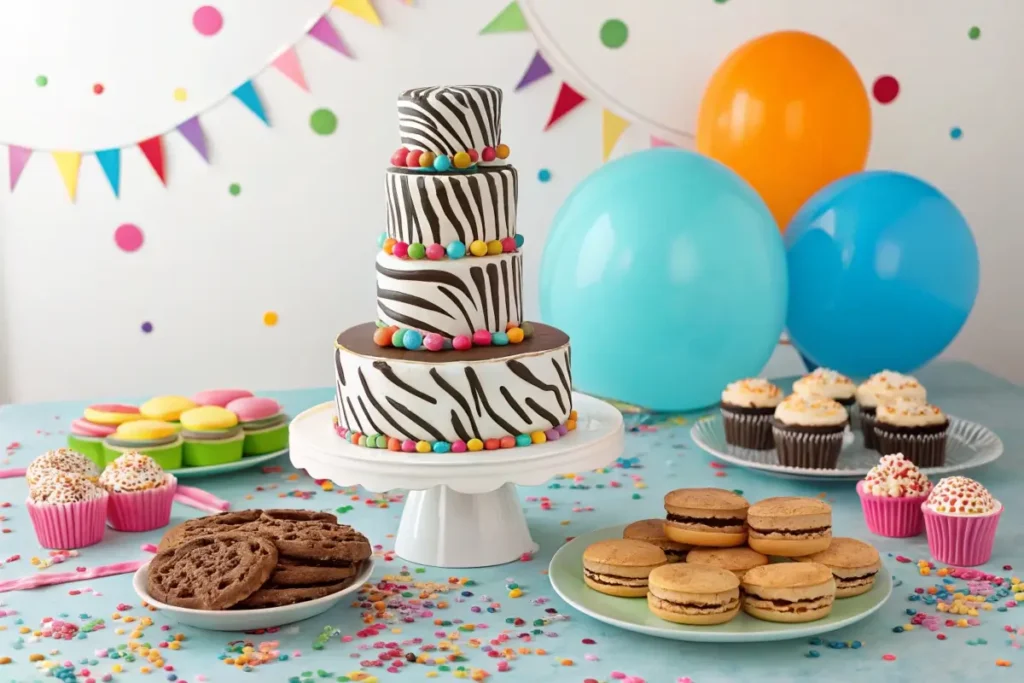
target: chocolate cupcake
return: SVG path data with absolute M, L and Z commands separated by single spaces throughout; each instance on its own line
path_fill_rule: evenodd
M 773 437 L 780 465 L 816 469 L 834 469 L 842 448 L 843 435 L 849 420 L 847 410 L 836 401 L 825 398 L 807 398 L 794 394 L 785 399 L 776 408 L 772 422 Z
M 902 453 L 906 459 L 919 467 L 938 467 L 944 465 L 949 418 L 936 406 L 905 399 L 899 400 L 885 403 L 877 407 L 875 430 L 878 451 L 883 455 Z
M 793 383 L 793 393 L 808 398 L 826 398 L 834 400 L 844 406 L 848 411 L 855 403 L 856 386 L 850 378 L 833 370 L 822 368 L 818 368 Z
M 901 398 L 922 403 L 926 402 L 926 390 L 915 378 L 888 370 L 884 370 L 873 375 L 866 381 L 857 387 L 856 398 L 860 424 L 866 449 L 877 449 L 877 442 L 875 436 L 875 418 L 877 406 L 881 403 L 893 401 Z
M 777 386 L 763 379 L 749 378 L 730 383 L 722 393 L 720 405 L 727 443 L 734 446 L 758 450 L 770 450 L 773 446 L 771 419 L 776 407 L 783 399 L 782 393 Z

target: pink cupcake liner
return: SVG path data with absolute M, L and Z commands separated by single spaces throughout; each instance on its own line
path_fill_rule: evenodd
M 26 503 L 40 545 L 48 549 L 72 549 L 81 548 L 97 544 L 102 540 L 106 524 L 109 495 L 105 494 L 99 499 L 75 503 L 59 504 L 37 504 L 28 499 Z
M 886 497 L 873 495 L 864 489 L 864 481 L 859 481 L 856 488 L 860 499 L 867 526 L 870 532 L 876 535 L 892 538 L 906 538 L 920 535 L 926 526 L 921 506 L 927 499 L 927 495 L 910 497 Z
M 996 532 L 1003 509 L 1002 504 L 994 511 L 986 515 L 958 516 L 936 513 L 922 505 L 930 554 L 937 562 L 957 567 L 971 567 L 984 564 L 991 559 Z
M 169 473 L 165 485 L 144 491 L 132 492 L 111 492 L 107 514 L 111 527 L 119 531 L 132 532 L 148 531 L 166 526 L 170 520 L 172 506 L 177 486 L 177 479 Z

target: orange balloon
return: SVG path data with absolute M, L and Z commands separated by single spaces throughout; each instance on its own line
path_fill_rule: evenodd
M 698 151 L 727 165 L 748 181 L 762 196 L 783 231 L 796 211 L 818 190 L 837 179 L 859 171 L 865 167 L 871 135 L 871 112 L 867 93 L 855 68 L 840 50 L 824 39 L 799 31 L 784 31 L 756 38 L 731 53 L 711 78 L 700 105 L 696 139 Z

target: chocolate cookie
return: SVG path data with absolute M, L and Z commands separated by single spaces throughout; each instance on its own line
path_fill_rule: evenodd
M 245 525 L 244 530 L 263 535 L 273 540 L 281 556 L 303 560 L 329 563 L 333 565 L 358 563 L 368 558 L 371 554 L 370 544 L 363 535 L 349 526 L 320 521 L 297 521 L 277 520 L 265 516 L 252 523 Z
M 230 511 L 208 516 L 189 520 L 172 528 L 165 533 L 158 546 L 159 551 L 171 549 L 193 539 L 214 534 L 234 531 L 243 525 L 253 522 L 260 518 L 262 510 L 250 510 Z
M 286 558 L 279 558 L 278 564 L 267 587 L 307 587 L 340 582 L 355 576 L 359 567 L 358 563 L 353 563 L 348 566 L 338 565 L 334 566 L 328 565 L 305 564 Z
M 287 509 L 272 509 L 263 511 L 263 516 L 271 519 L 283 521 L 321 521 L 337 524 L 337 518 L 334 514 L 307 510 Z
M 249 609 L 277 607 L 317 599 L 337 592 L 351 585 L 352 578 L 341 582 L 318 586 L 290 588 L 276 588 L 266 587 L 257 591 L 240 603 L 236 605 L 235 609 Z
M 149 565 L 148 590 L 155 599 L 167 604 L 186 608 L 208 610 L 223 610 L 232 607 L 257 592 L 271 576 L 278 562 L 278 552 L 273 542 L 261 536 L 235 532 L 230 532 L 196 538 L 174 548 L 158 553 Z

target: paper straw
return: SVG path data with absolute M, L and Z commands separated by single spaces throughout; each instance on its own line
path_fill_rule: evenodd
M 17 468 L 13 469 L 0 470 L 0 479 L 24 477 L 27 470 L 24 468 Z
M 179 484 L 177 491 L 180 495 L 215 508 L 219 511 L 226 511 L 232 506 L 229 502 L 219 498 L 201 489 L 193 487 L 181 485 Z
M 174 500 L 175 502 L 201 510 L 205 512 L 215 513 L 219 513 L 224 510 L 201 502 L 187 496 L 179 492 L 175 494 Z
M 25 590 L 54 585 L 134 572 L 149 561 L 147 560 L 138 560 L 94 567 L 81 572 L 76 571 L 54 574 L 38 574 L 22 578 L 0 581 L 0 593 L 19 590 Z

